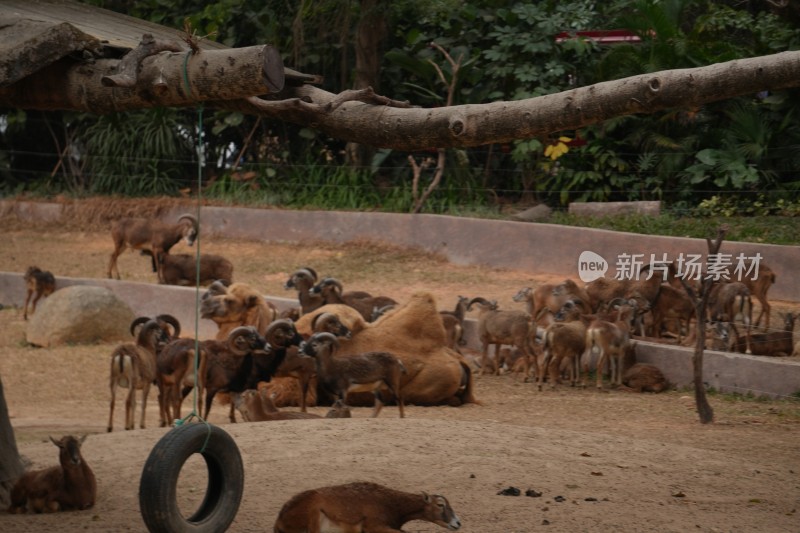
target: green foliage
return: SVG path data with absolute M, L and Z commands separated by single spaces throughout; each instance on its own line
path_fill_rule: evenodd
M 175 193 L 181 180 L 190 170 L 193 151 L 192 140 L 186 132 L 192 131 L 175 109 L 158 108 L 134 113 L 104 115 L 98 118 L 86 129 L 82 137 L 87 153 L 87 166 L 84 172 L 90 176 L 87 192 L 145 196 Z
M 658 216 L 651 216 L 634 214 L 598 217 L 583 217 L 561 212 L 554 212 L 552 218 L 547 222 L 580 227 L 588 227 L 641 234 L 701 238 L 709 237 L 714 228 L 726 224 L 730 227 L 725 240 L 734 241 L 766 243 L 785 245 L 800 245 L 800 234 L 797 216 L 781 216 L 759 217 L 736 215 L 685 216 L 679 213 L 663 213 Z

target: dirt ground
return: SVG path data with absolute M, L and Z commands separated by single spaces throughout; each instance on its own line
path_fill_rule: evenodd
M 304 489 L 357 480 L 375 481 L 402 490 L 441 493 L 448 498 L 463 524 L 461 531 L 475 533 L 610 531 L 640 532 L 797 532 L 800 500 L 800 403 L 791 400 L 767 401 L 712 394 L 715 423 L 700 425 L 691 392 L 673 390 L 659 395 L 563 388 L 541 392 L 511 376 L 476 376 L 475 395 L 481 404 L 458 407 L 407 407 L 406 419 L 398 419 L 396 407 L 386 407 L 378 419 L 370 419 L 370 408 L 356 408 L 351 419 L 228 424 L 225 406 L 215 404 L 208 420 L 233 435 L 245 463 L 245 492 L 231 532 L 270 531 L 281 504 Z M 105 432 L 108 416 L 108 357 L 114 345 L 79 346 L 39 349 L 26 345 L 21 309 L 1 309 L 0 372 L 20 453 L 37 468 L 57 463 L 57 452 L 46 436 L 89 433 L 82 452 L 98 478 L 98 500 L 93 510 L 37 516 L 0 514 L 1 532 L 145 531 L 137 500 L 142 466 L 156 442 L 168 430 L 157 428 L 156 392 L 151 392 L 147 408 L 147 430 Z M 365 243 L 340 248 L 314 242 L 296 245 L 225 240 L 211 236 L 202 241 L 203 252 L 223 254 L 234 262 L 236 280 L 250 282 L 269 294 L 288 296 L 282 285 L 295 268 L 311 265 L 323 275 L 338 276 L 348 288 L 383 293 L 400 300 L 417 290 L 432 291 L 443 308 L 453 307 L 457 295 L 497 298 L 505 308 L 519 307 L 510 298 L 519 289 L 548 279 L 535 273 L 455 266 L 434 255 Z M 28 230 L 5 221 L 0 242 L 0 271 L 23 272 L 31 263 L 63 276 L 104 277 L 112 242 L 107 232 L 46 226 Z M 178 498 L 187 514 L 203 495 L 207 474 L 196 455 L 183 467 Z M 129 251 L 121 257 L 120 269 L 125 280 L 155 281 L 147 259 Z M 404 527 L 407 532 L 439 532 L 439 527 L 415 520 Z M 498 495 L 509 486 L 520 489 L 521 496 Z M 525 496 L 527 489 L 542 492 L 540 497 Z M 115 429 L 123 424 L 118 404 Z M 191 251 L 180 243 L 173 253 Z

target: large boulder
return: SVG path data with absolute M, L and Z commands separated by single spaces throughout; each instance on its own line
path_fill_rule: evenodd
M 26 333 L 27 341 L 31 344 L 44 347 L 49 347 L 67 344 L 83 344 L 127 340 L 131 340 L 130 325 L 135 317 L 134 311 L 108 288 L 93 286 L 68 286 L 55 292 L 45 300 L 40 301 L 35 314 L 29 320 Z

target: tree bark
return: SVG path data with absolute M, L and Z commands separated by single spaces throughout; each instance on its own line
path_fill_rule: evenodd
M 353 84 L 353 89 L 364 89 L 371 87 L 376 91 L 380 91 L 379 83 L 380 63 L 381 58 L 380 45 L 386 33 L 386 22 L 380 0 L 360 0 L 361 16 L 356 27 L 355 68 L 355 77 Z M 374 147 L 370 144 L 361 144 L 352 141 L 347 143 L 345 150 L 348 164 L 354 168 L 364 167 L 370 164 L 375 152 Z
M 9 497 L 10 491 L 17 479 L 23 472 L 23 465 L 17 448 L 13 429 L 11 425 L 3 388 L 2 380 L 0 377 L 0 512 L 5 512 L 10 502 Z
M 696 317 L 696 342 L 693 357 L 693 379 L 696 407 L 701 424 L 707 424 L 713 422 L 714 412 L 707 398 L 703 376 L 703 366 L 706 332 L 706 324 L 707 306 L 713 282 L 712 276 L 708 276 L 700 282 L 699 294 L 697 294 L 683 278 L 679 278 L 687 293 L 695 305 Z M 726 224 L 718 229 L 716 240 L 707 239 L 707 245 L 709 257 L 719 252 L 725 236 L 729 228 Z
M 800 86 L 800 50 L 688 69 L 664 71 L 605 82 L 531 99 L 429 109 L 399 107 L 397 103 L 363 91 L 360 97 L 336 95 L 309 85 L 290 86 L 266 100 L 255 97 L 268 91 L 260 83 L 260 70 L 248 77 L 243 75 L 236 84 L 230 84 L 227 74 L 231 69 L 204 69 L 204 76 L 193 78 L 191 95 L 182 89 L 183 54 L 164 67 L 171 66 L 169 91 L 166 95 L 151 91 L 141 94 L 134 90 L 103 87 L 100 78 L 113 72 L 116 61 L 104 60 L 92 64 L 60 64 L 60 69 L 50 69 L 28 78 L 28 84 L 0 88 L 0 106 L 33 109 L 58 109 L 104 113 L 158 106 L 192 106 L 200 104 L 306 125 L 343 140 L 407 151 L 441 148 L 474 146 L 543 136 L 555 132 L 578 128 L 619 116 L 655 112 L 670 108 L 692 107 L 766 90 L 777 90 Z M 221 51 L 242 69 L 246 66 L 242 48 Z M 203 50 L 192 62 L 199 63 L 208 52 Z

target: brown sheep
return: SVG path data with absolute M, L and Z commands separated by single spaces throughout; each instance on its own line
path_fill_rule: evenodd
M 241 415 L 243 420 L 247 422 L 257 422 L 287 420 L 318 419 L 323 417 L 312 413 L 287 411 L 279 411 L 268 397 L 261 391 L 254 389 L 249 389 L 244 391 L 234 399 L 234 405 Z
M 357 533 L 367 532 L 382 533 L 402 532 L 402 525 L 413 520 L 424 520 L 452 530 L 460 530 L 461 522 L 444 496 L 435 494 L 403 492 L 370 482 L 354 482 L 344 485 L 323 487 L 305 491 L 294 496 L 282 506 L 273 529 L 273 533 L 320 533 L 324 532 Z
M 447 347 L 446 332 L 437 309 L 435 298 L 428 292 L 416 292 L 408 301 L 374 323 L 365 323 L 359 332 L 343 319 L 353 333 L 352 339 L 340 341 L 339 357 L 371 351 L 387 351 L 399 357 L 408 370 L 401 383 L 405 402 L 409 404 L 428 405 L 448 404 L 456 406 L 465 403 L 477 403 L 473 394 L 473 379 L 471 367 L 460 354 Z M 342 317 L 340 311 L 343 306 L 325 306 L 303 317 L 296 325 L 301 335 L 310 330 L 310 322 L 314 315 L 323 312 L 333 312 Z M 350 405 L 372 405 L 373 395 L 359 394 L 350 396 Z
M 531 338 L 535 336 L 535 325 L 531 322 L 531 317 L 527 312 L 516 310 L 497 310 L 496 302 L 477 297 L 471 300 L 468 305 L 468 311 L 474 305 L 478 305 L 480 312 L 478 318 L 478 332 L 482 345 L 481 375 L 489 368 L 490 360 L 488 352 L 490 345 L 494 345 L 494 375 L 499 374 L 500 368 L 497 360 L 501 345 L 510 345 L 516 347 L 522 352 L 525 367 L 523 380 L 527 381 L 530 361 L 532 357 Z
M 79 439 L 73 436 L 64 436 L 58 441 L 50 437 L 51 441 L 59 448 L 59 465 L 24 473 L 16 482 L 10 492 L 10 513 L 23 513 L 28 510 L 38 513 L 89 509 L 95 504 L 97 487 L 94 473 L 81 454 L 80 447 L 86 439 L 86 434 Z
M 161 254 L 159 264 L 160 271 L 159 276 L 160 283 L 169 285 L 190 286 L 197 286 L 197 259 L 195 255 L 187 254 Z M 229 260 L 219 255 L 209 254 L 201 254 L 199 260 L 199 285 L 209 285 L 215 281 L 220 280 L 230 285 L 233 281 L 233 265 Z
M 262 336 L 266 331 L 269 325 L 278 318 L 277 308 L 265 299 L 263 295 L 246 283 L 235 283 L 227 287 L 224 283 L 217 281 L 212 283 L 202 297 L 201 306 L 201 317 L 216 322 L 219 328 L 216 337 L 219 340 L 227 339 L 231 331 L 241 326 L 253 326 Z
M 636 363 L 626 370 L 622 379 L 623 386 L 620 390 L 626 390 L 634 392 L 649 392 L 658 393 L 667 389 L 669 385 L 662 372 L 656 366 L 643 363 Z
M 335 357 L 340 345 L 338 339 L 331 333 L 324 332 L 314 334 L 301 345 L 301 352 L 316 359 L 317 380 L 319 384 L 328 393 L 346 403 L 348 394 L 352 392 L 371 392 L 374 397 L 374 406 L 373 417 L 377 417 L 385 402 L 383 389 L 388 389 L 397 401 L 400 419 L 404 417 L 404 403 L 401 382 L 402 376 L 407 373 L 405 366 L 395 355 L 384 351 L 370 351 L 347 357 Z
M 365 321 L 372 322 L 375 315 L 376 310 L 385 308 L 389 306 L 395 306 L 398 302 L 389 297 L 383 296 L 373 296 L 369 293 L 362 291 L 355 291 L 343 292 L 343 287 L 341 282 L 334 278 L 325 278 L 318 283 L 310 290 L 312 294 L 321 295 L 324 304 L 342 304 L 351 306 L 361 314 Z
M 179 217 L 177 224 L 169 224 L 156 220 L 144 218 L 122 218 L 114 222 L 111 231 L 114 247 L 108 266 L 107 274 L 108 278 L 120 279 L 117 263 L 119 255 L 128 248 L 145 251 L 145 255 L 151 255 L 153 271 L 157 273 L 161 282 L 160 271 L 160 255 L 169 252 L 172 247 L 182 239 L 189 245 L 193 244 L 199 232 L 199 223 L 194 215 L 184 214 Z
M 37 301 L 42 297 L 47 297 L 55 291 L 55 279 L 52 273 L 48 271 L 44 271 L 35 266 L 30 266 L 24 275 L 24 280 L 27 291 L 23 316 L 24 320 L 28 320 L 28 306 L 33 296 L 31 308 L 31 314 L 35 313 Z

